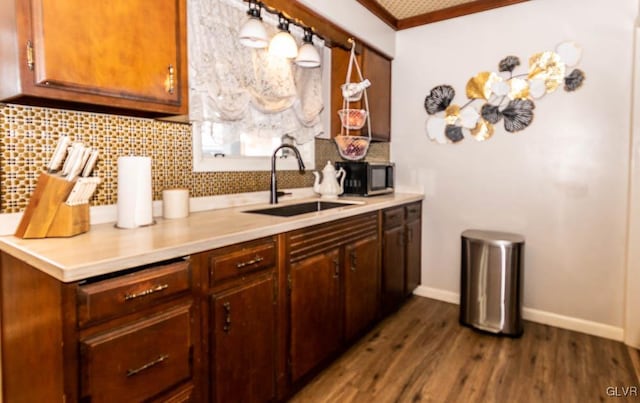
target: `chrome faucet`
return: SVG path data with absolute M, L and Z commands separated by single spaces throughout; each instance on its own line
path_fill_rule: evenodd
M 282 144 L 275 149 L 272 156 L 271 163 L 270 195 L 270 204 L 277 204 L 278 202 L 277 182 L 276 175 L 276 155 L 278 151 L 284 148 L 288 148 L 294 151 L 296 157 L 298 162 L 300 174 L 305 172 L 305 167 L 301 156 L 298 149 L 294 146 L 289 144 Z

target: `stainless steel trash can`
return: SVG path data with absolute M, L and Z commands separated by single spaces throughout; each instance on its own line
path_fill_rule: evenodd
M 461 280 L 460 323 L 487 332 L 512 336 L 519 336 L 523 333 L 522 314 L 522 301 L 524 246 L 524 237 L 520 235 L 502 232 L 478 230 L 465 230 L 461 236 Z

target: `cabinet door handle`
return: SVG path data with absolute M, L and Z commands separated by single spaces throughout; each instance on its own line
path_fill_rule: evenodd
M 356 271 L 357 259 L 357 255 L 354 249 L 350 252 L 351 266 L 351 271 L 354 272 Z
M 333 278 L 338 279 L 339 277 L 340 269 L 339 267 L 339 263 L 338 259 L 334 259 L 333 261 L 334 265 L 334 273 Z
M 264 259 L 264 258 L 258 255 L 256 255 L 255 258 L 244 262 L 237 263 L 236 265 L 237 269 L 241 269 L 247 266 L 262 262 Z
M 167 70 L 167 77 L 165 81 L 165 89 L 167 93 L 172 94 L 174 93 L 175 87 L 175 69 L 173 65 L 169 64 Z
M 154 293 L 162 291 L 168 288 L 170 286 L 167 284 L 161 284 L 156 286 L 140 292 L 139 293 L 127 294 L 125 295 L 124 300 L 127 301 L 141 297 L 143 297 Z
M 412 229 L 408 229 L 408 242 L 413 242 L 413 233 Z
M 225 302 L 226 303 L 223 303 L 224 314 L 224 318 L 223 331 L 228 334 L 231 328 L 231 306 L 230 302 Z
M 126 372 L 126 377 L 130 377 L 161 363 L 165 361 L 169 358 L 169 356 L 165 354 L 158 357 L 152 361 L 149 362 L 145 364 L 138 368 L 132 369 L 128 369 Z
M 30 71 L 33 71 L 34 67 L 34 61 L 33 46 L 31 40 L 28 40 L 26 46 L 26 50 L 27 66 Z

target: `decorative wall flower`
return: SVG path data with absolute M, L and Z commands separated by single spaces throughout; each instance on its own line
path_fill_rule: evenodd
M 513 71 L 516 67 L 520 65 L 520 61 L 518 57 L 514 56 L 507 56 L 507 57 L 500 61 L 499 64 L 499 71 L 502 72 L 513 72 Z
M 514 132 L 522 130 L 529 126 L 533 119 L 533 110 L 535 107 L 534 103 L 530 100 L 515 99 L 509 102 L 502 112 L 505 130 L 509 132 Z
M 565 83 L 564 88 L 567 91 L 574 91 L 582 86 L 585 76 L 582 71 L 578 69 L 574 69 L 564 80 Z
M 424 105 L 426 110 L 429 115 L 432 115 L 438 112 L 443 111 L 448 107 L 451 101 L 455 96 L 455 91 L 452 86 L 446 85 L 440 85 L 432 89 L 430 93 L 425 99 Z
M 492 89 L 493 85 L 502 82 L 502 78 L 495 73 L 491 72 L 481 72 L 469 80 L 466 87 L 466 94 L 469 99 L 489 99 L 493 93 Z
M 455 143 L 460 141 L 464 139 L 464 136 L 462 132 L 462 128 L 458 126 L 452 125 L 451 124 L 446 126 L 445 131 L 445 136 L 450 140 Z
M 548 93 L 555 91 L 559 86 L 563 84 L 563 80 L 565 75 L 565 64 L 560 60 L 560 56 L 554 52 L 547 51 L 535 54 L 529 59 L 529 70 L 528 79 L 539 79 L 544 80 Z
M 481 114 L 482 118 L 486 120 L 488 123 L 495 124 L 499 122 L 502 117 L 502 114 L 500 110 L 498 105 L 492 105 L 487 103 L 482 106 L 481 110 Z
M 510 133 L 522 131 L 533 123 L 535 105 L 532 99 L 538 99 L 562 86 L 566 92 L 572 92 L 581 87 L 585 79 L 584 71 L 576 68 L 567 75 L 568 67 L 576 65 L 580 59 L 582 51 L 573 41 L 566 41 L 558 45 L 555 52 L 547 51 L 534 54 L 529 59 L 529 69 L 527 73 L 514 75 L 514 71 L 520 64 L 520 59 L 515 56 L 507 56 L 498 63 L 498 73 L 485 71 L 477 74 L 468 81 L 465 89 L 468 102 L 461 106 L 452 102 L 456 92 L 450 85 L 440 85 L 433 88 L 425 99 L 424 106 L 429 116 L 426 125 L 427 136 L 433 141 L 443 144 L 460 142 L 468 134 L 480 142 L 492 137 L 495 131 L 494 126 L 502 120 L 505 130 Z M 472 107 L 472 103 L 480 99 L 484 101 L 479 111 Z M 444 116 L 436 115 L 444 111 Z

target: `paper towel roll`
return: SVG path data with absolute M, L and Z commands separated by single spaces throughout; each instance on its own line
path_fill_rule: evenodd
M 168 219 L 188 217 L 189 213 L 189 189 L 167 189 L 162 191 L 163 199 L 163 217 Z
M 153 224 L 152 199 L 151 158 L 138 156 L 118 157 L 117 221 L 116 226 L 120 228 L 134 228 L 140 226 Z

